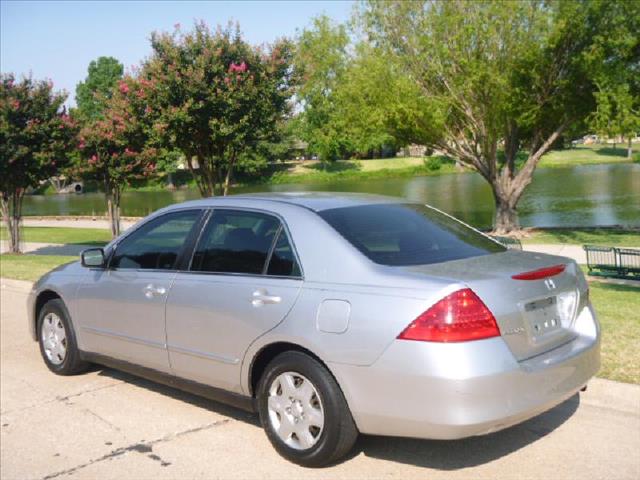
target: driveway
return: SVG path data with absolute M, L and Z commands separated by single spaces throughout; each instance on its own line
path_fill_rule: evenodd
M 58 377 L 50 373 L 41 361 L 36 344 L 29 339 L 26 327 L 25 299 L 29 283 L 3 280 L 1 291 L 0 475 L 3 479 L 46 478 L 112 478 L 116 479 L 171 478 L 309 478 L 372 478 L 474 479 L 481 478 L 581 479 L 638 479 L 640 473 L 640 387 L 598 379 L 591 382 L 587 392 L 577 395 L 550 411 L 521 425 L 487 436 L 449 442 L 370 437 L 361 437 L 351 458 L 337 465 L 322 470 L 307 470 L 284 461 L 274 452 L 253 415 L 112 370 L 97 368 L 82 376 Z

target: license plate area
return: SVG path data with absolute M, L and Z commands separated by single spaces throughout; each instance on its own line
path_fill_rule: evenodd
M 562 329 L 562 320 L 559 315 L 557 298 L 554 295 L 540 300 L 529 302 L 524 305 L 525 314 L 531 334 L 534 338 L 549 334 Z

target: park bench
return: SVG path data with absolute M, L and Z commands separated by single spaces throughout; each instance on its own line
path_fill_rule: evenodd
M 583 245 L 587 258 L 587 264 L 589 275 L 624 278 L 640 279 L 640 250 L 636 249 L 587 245 Z
M 516 238 L 501 236 L 492 235 L 492 238 L 500 243 L 508 249 L 518 250 L 522 250 L 522 245 L 520 240 Z

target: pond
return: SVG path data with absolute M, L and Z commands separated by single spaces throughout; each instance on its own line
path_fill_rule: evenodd
M 519 204 L 520 221 L 523 226 L 554 227 L 565 226 L 596 226 L 619 225 L 640 227 L 640 164 L 604 164 L 557 168 L 538 169 Z M 494 207 L 491 192 L 487 183 L 477 173 L 460 173 L 447 175 L 392 179 L 338 181 L 318 184 L 263 185 L 235 189 L 233 193 L 269 191 L 316 191 L 361 192 L 404 197 L 408 199 L 431 204 L 477 227 L 486 228 L 491 226 Z M 104 197 L 99 192 L 79 195 L 35 195 L 25 197 L 23 211 L 25 215 L 103 215 L 105 210 Z M 163 206 L 200 197 L 196 190 L 150 192 L 126 192 L 123 196 L 122 210 L 124 216 L 144 216 Z

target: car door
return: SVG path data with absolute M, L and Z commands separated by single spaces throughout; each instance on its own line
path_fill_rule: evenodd
M 281 322 L 295 303 L 302 284 L 302 276 L 295 252 L 285 227 L 278 217 L 263 212 L 215 209 L 211 215 L 195 249 L 189 271 L 177 273 L 166 307 L 167 343 L 172 371 L 175 375 L 201 383 L 240 393 L 240 373 L 241 361 L 248 347 L 255 339 Z
M 186 241 L 198 223 L 202 211 L 193 209 L 168 213 L 149 221 L 124 238 L 117 244 L 106 269 L 93 269 L 78 290 L 76 302 L 78 319 L 83 349 L 164 372 L 170 372 L 165 337 L 165 303 L 176 272 L 176 266 L 183 252 Z

